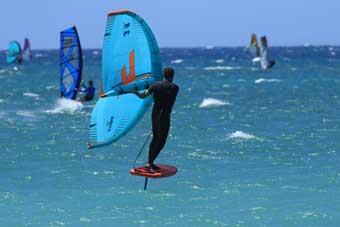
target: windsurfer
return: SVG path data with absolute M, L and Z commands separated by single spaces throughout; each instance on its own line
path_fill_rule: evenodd
M 94 82 L 91 80 L 89 80 L 88 86 L 87 88 L 84 84 L 83 87 L 83 88 L 79 90 L 81 93 L 85 93 L 85 96 L 81 97 L 82 98 L 78 99 L 79 102 L 90 101 L 94 98 L 95 91 Z M 75 89 L 76 92 L 79 89 Z
M 149 154 L 147 167 L 151 168 L 154 170 L 161 168 L 153 164 L 155 160 L 164 146 L 167 138 L 170 126 L 170 117 L 173 105 L 175 102 L 179 89 L 177 85 L 172 82 L 174 75 L 174 69 L 170 68 L 165 68 L 163 74 L 165 80 L 156 82 L 148 89 L 143 93 L 139 93 L 136 91 L 132 92 L 142 99 L 153 93 L 154 99 L 154 104 L 152 112 L 152 130 L 153 138 L 150 144 L 149 149 Z
M 260 56 L 259 47 L 258 48 L 257 38 L 255 34 L 253 33 L 251 36 L 251 41 L 249 47 L 247 48 L 249 52 L 253 54 L 254 55 L 253 57 L 255 58 Z
M 20 55 L 18 56 L 17 60 L 17 64 L 20 65 L 22 64 L 23 60 L 32 60 L 32 55 L 30 47 L 30 43 L 28 38 L 25 38 L 24 43 L 24 48 Z
M 261 65 L 262 69 L 266 70 L 272 68 L 275 64 L 276 63 L 275 60 L 273 60 L 269 59 L 268 48 L 268 42 L 266 36 L 262 36 L 264 37 L 261 37 L 261 47 L 262 51 L 261 58 Z

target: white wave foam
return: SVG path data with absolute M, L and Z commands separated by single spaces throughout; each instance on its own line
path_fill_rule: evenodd
M 224 59 L 218 59 L 217 58 L 216 63 L 220 63 L 218 64 L 223 63 L 224 63 Z
M 35 58 L 39 58 L 43 57 L 43 54 L 42 53 L 38 53 L 34 55 Z
M 37 99 L 39 99 L 39 95 L 34 93 L 27 92 L 22 94 L 24 95 L 22 96 L 31 97 Z
M 224 102 L 220 100 L 213 98 L 205 98 L 199 106 L 200 108 L 204 108 L 217 107 L 230 104 L 231 103 Z
M 55 85 L 49 85 L 45 87 L 47 90 L 51 90 L 57 88 Z
M 91 219 L 84 217 L 82 217 L 78 220 L 80 220 L 80 222 L 91 222 Z
M 70 113 L 74 113 L 74 112 L 83 108 L 83 104 L 77 101 L 63 98 L 59 98 L 61 99 L 58 99 L 57 103 L 54 108 L 54 109 L 45 111 L 48 113 L 62 113 L 66 112 Z
M 19 116 L 26 117 L 30 117 L 31 118 L 35 117 L 34 113 L 30 111 L 18 111 L 15 113 Z
M 179 64 L 183 62 L 183 59 L 174 59 L 176 60 L 171 60 L 171 63 L 174 64 Z
M 1 74 L 6 72 L 6 69 L 1 69 L 0 72 Z
M 244 139 L 254 139 L 255 137 L 254 135 L 248 134 L 241 131 L 236 131 L 234 132 L 229 135 L 229 139 L 237 138 Z
M 97 50 L 93 51 L 92 55 L 93 54 L 94 55 L 98 55 L 99 53 L 99 51 L 95 51 Z
M 260 57 L 254 57 L 252 60 L 253 63 L 259 62 L 261 59 Z
M 204 70 L 212 71 L 221 70 L 237 70 L 241 69 L 241 67 L 237 67 L 225 66 L 208 66 L 210 67 L 205 67 Z
M 281 80 L 277 79 L 268 79 L 260 78 L 256 80 L 255 81 L 256 84 L 261 83 L 265 83 L 265 82 L 269 83 L 274 82 L 281 82 Z

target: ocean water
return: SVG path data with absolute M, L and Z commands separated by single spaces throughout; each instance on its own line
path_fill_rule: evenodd
M 147 191 L 143 191 L 144 178 L 128 174 L 138 151 L 149 134 L 151 125 L 149 110 L 134 129 L 116 143 L 103 148 L 87 150 L 88 121 L 95 101 L 83 104 L 59 99 L 59 73 L 58 50 L 33 50 L 34 60 L 24 64 L 15 70 L 12 65 L 5 64 L 5 51 L 0 53 L 0 226 L 30 226 L 34 227 L 83 226 L 176 226 L 195 227 L 199 226 L 262 227 L 340 227 L 340 47 L 273 47 L 270 54 L 278 61 L 273 69 L 264 72 L 253 62 L 243 48 L 162 48 L 161 53 L 164 66 L 172 66 L 176 70 L 175 81 L 181 88 L 172 114 L 172 125 L 167 143 L 156 162 L 178 166 L 178 175 L 164 179 L 150 179 Z M 84 50 L 84 80 L 93 79 L 98 89 L 100 83 L 101 65 L 101 50 Z M 147 148 L 137 164 L 144 164 L 147 156 Z

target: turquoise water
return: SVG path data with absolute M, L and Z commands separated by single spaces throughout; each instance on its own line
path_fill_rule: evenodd
M 0 226 L 143 226 L 236 226 L 240 227 L 259 226 L 277 227 L 296 226 L 334 227 L 340 225 L 340 97 L 340 47 L 312 47 L 273 48 L 271 53 L 278 64 L 270 71 L 261 71 L 242 48 L 230 48 L 160 49 L 164 65 L 174 67 L 176 71 L 175 81 L 181 88 L 172 116 L 172 125 L 168 142 L 158 159 L 159 163 L 178 166 L 178 174 L 167 179 L 149 180 L 148 191 L 141 190 L 145 179 L 128 174 L 136 155 L 150 131 L 150 110 L 129 134 L 114 144 L 100 149 L 87 150 L 87 128 L 91 111 L 96 102 L 87 103 L 83 105 L 58 99 L 58 78 L 59 72 L 58 51 L 33 51 L 34 61 L 26 63 L 17 70 L 5 63 L 5 53 L 0 51 L 0 183 Z M 101 52 L 97 50 L 84 50 L 84 80 L 94 79 L 98 89 L 100 83 L 101 63 Z M 138 164 L 144 164 L 148 151 L 144 152 Z

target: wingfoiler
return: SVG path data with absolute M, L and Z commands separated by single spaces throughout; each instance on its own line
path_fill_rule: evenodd
M 28 38 L 25 38 L 24 42 L 24 46 L 22 51 L 19 57 L 19 61 L 22 62 L 23 60 L 28 61 L 32 60 L 32 55 L 30 42 Z

